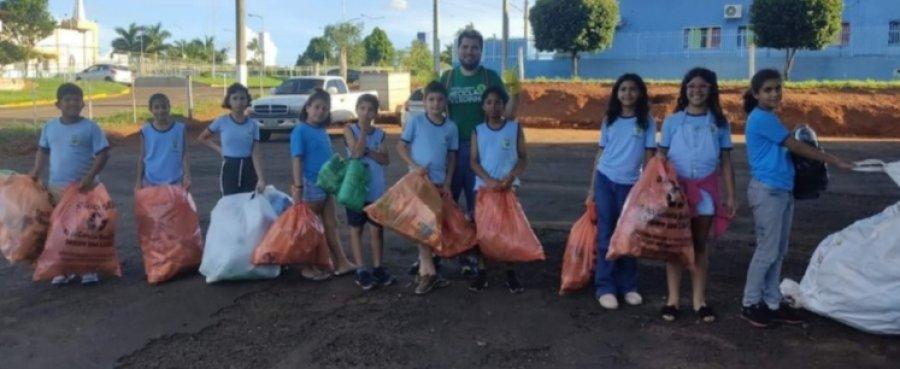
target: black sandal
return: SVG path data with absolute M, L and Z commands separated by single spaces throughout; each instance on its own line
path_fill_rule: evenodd
M 706 305 L 702 305 L 701 308 L 695 311 L 701 321 L 705 323 L 712 323 L 716 321 L 717 317 L 713 309 Z
M 677 320 L 680 314 L 679 310 L 676 306 L 672 305 L 666 305 L 660 310 L 660 315 L 663 320 L 667 322 L 673 322 Z

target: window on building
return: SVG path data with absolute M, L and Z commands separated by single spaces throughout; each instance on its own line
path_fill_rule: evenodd
M 900 20 L 894 20 L 889 23 L 889 30 L 888 45 L 900 45 Z
M 833 45 L 838 46 L 845 46 L 849 45 L 850 41 L 850 34 L 851 30 L 849 22 L 842 22 L 841 26 L 841 30 L 836 36 Z
M 736 44 L 738 48 L 747 48 L 753 41 L 754 36 L 752 31 L 746 26 L 739 26 L 738 28 L 737 35 Z
M 721 27 L 693 27 L 684 29 L 684 39 L 683 41 L 684 49 L 718 49 L 721 44 Z

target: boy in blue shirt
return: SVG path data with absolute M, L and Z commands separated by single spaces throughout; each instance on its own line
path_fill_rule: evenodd
M 426 114 L 416 116 L 405 126 L 398 147 L 398 154 L 408 165 L 411 171 L 428 175 L 430 181 L 443 191 L 449 193 L 456 163 L 456 153 L 458 149 L 458 129 L 455 123 L 443 115 L 446 109 L 447 90 L 441 83 L 434 81 L 425 86 L 425 102 Z M 427 246 L 419 245 L 419 282 L 415 290 L 416 295 L 426 294 L 437 287 L 445 287 L 448 283 L 437 275 L 432 252 Z
M 53 195 L 54 201 L 58 201 L 65 188 L 75 183 L 83 194 L 92 190 L 97 182 L 97 176 L 105 166 L 109 158 L 109 144 L 98 124 L 79 115 L 84 106 L 83 93 L 80 87 L 72 83 L 64 83 L 58 87 L 56 107 L 61 111 L 60 117 L 49 120 L 42 129 L 34 165 L 30 175 L 37 181 L 42 173 L 49 155 L 49 171 L 48 188 Z M 82 283 L 87 285 L 99 282 L 99 275 L 95 273 L 82 274 Z M 51 283 L 57 285 L 66 283 L 74 279 L 74 275 L 61 275 L 53 278 Z

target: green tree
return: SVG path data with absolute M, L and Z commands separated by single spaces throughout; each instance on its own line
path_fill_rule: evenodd
M 250 60 L 248 62 L 249 65 L 262 65 L 262 50 L 260 42 L 258 37 L 252 39 L 248 45 L 247 48 L 248 51 L 253 52 L 254 57 Z
M 25 60 L 22 51 L 23 50 L 11 42 L 4 40 L 0 40 L 0 66 L 17 62 Z
M 453 57 L 453 42 L 446 44 L 444 49 L 441 53 L 440 58 L 441 63 L 443 64 L 452 65 Z
M 144 47 L 144 52 L 151 54 L 159 54 L 165 51 L 169 46 L 165 41 L 172 36 L 169 31 L 162 29 L 161 23 L 154 24 L 156 25 L 143 26 L 143 33 L 146 37 Z
M 134 53 L 141 52 L 143 47 L 142 43 L 147 43 L 141 27 L 134 23 L 131 23 L 127 28 L 117 27 L 115 29 L 116 34 L 119 36 L 112 41 L 111 45 L 115 52 L 122 53 Z
M 348 58 L 351 53 L 357 58 L 364 55 L 364 48 L 361 47 L 361 34 L 363 25 L 360 23 L 344 22 L 326 26 L 324 30 L 324 36 L 336 51 L 339 57 L 341 76 L 346 79 L 347 77 Z
M 610 46 L 614 36 L 615 28 L 619 21 L 619 9 L 616 0 L 538 0 L 532 9 L 529 18 L 535 37 L 535 46 L 538 50 L 547 51 L 553 50 L 570 53 L 572 60 L 572 74 L 577 77 L 579 56 L 581 52 L 602 50 Z
M 365 52 L 365 65 L 375 65 L 380 66 L 390 64 L 393 59 L 395 51 L 393 45 L 387 35 L 382 29 L 375 27 L 372 31 L 363 41 Z
M 403 65 L 410 73 L 417 85 L 424 85 L 433 80 L 437 79 L 433 66 L 433 54 L 425 43 L 415 40 L 409 49 L 404 52 Z
M 785 50 L 785 62 L 783 70 L 784 76 L 787 80 L 793 67 L 796 53 L 799 49 L 807 49 L 814 50 L 821 49 L 831 44 L 841 30 L 841 25 L 843 6 L 843 0 L 755 0 L 750 7 L 750 23 L 756 38 L 757 46 Z
M 51 34 L 55 27 L 55 22 L 48 10 L 48 0 L 5 0 L 0 3 L 0 19 L 3 23 L 2 36 L 9 45 L 3 47 L 4 53 L 7 48 L 13 50 L 18 49 L 21 54 L 19 58 L 15 58 L 16 55 L 10 54 L 5 58 L 24 60 L 24 76 L 28 76 L 29 61 L 40 54 L 34 48 L 37 43 Z
M 328 63 L 328 61 L 333 59 L 333 55 L 331 46 L 328 40 L 323 37 L 313 37 L 310 41 L 304 53 L 299 56 L 296 65 L 299 66 L 310 66 L 317 63 L 324 64 Z

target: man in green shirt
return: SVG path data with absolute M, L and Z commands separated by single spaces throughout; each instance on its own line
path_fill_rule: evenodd
M 490 86 L 499 86 L 506 91 L 503 82 L 497 72 L 481 66 L 483 38 L 479 32 L 473 29 L 467 29 L 458 35 L 457 44 L 457 54 L 460 65 L 444 72 L 439 80 L 448 88 L 448 105 L 449 117 L 457 126 L 459 130 L 459 150 L 457 154 L 457 167 L 454 173 L 451 186 L 453 198 L 461 205 L 460 195 L 465 192 L 466 202 L 466 208 L 471 216 L 475 203 L 474 192 L 474 185 L 475 175 L 470 166 L 470 139 L 476 125 L 484 122 L 484 114 L 481 102 L 482 93 Z M 515 96 L 507 106 L 506 118 L 511 120 L 515 107 Z

